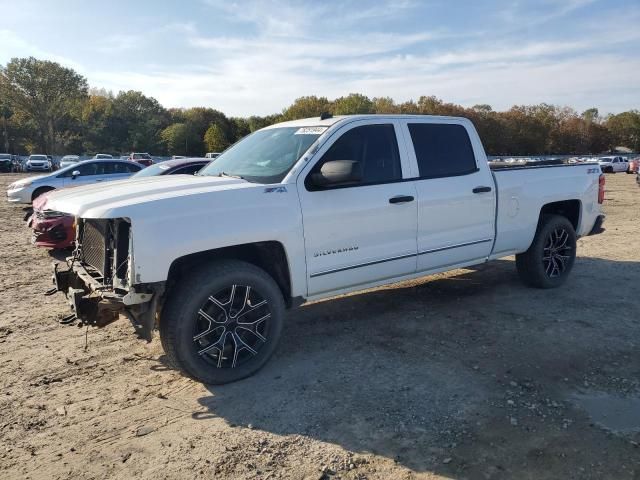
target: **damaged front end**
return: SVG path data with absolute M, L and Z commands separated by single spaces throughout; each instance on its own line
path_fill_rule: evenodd
M 76 245 L 72 256 L 66 259 L 67 269 L 62 271 L 59 264 L 53 264 L 53 281 L 55 286 L 46 294 L 52 294 L 59 291 L 65 293 L 73 313 L 61 320 L 61 323 L 72 323 L 78 320 L 81 324 L 103 327 L 118 319 L 120 314 L 127 316 L 141 336 L 150 342 L 154 327 L 160 299 L 164 290 L 164 282 L 133 285 L 134 276 L 133 265 L 133 247 L 130 222 L 126 219 L 78 219 Z

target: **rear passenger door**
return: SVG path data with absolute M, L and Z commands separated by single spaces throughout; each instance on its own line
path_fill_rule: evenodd
M 120 180 L 125 179 L 129 177 L 134 173 L 140 170 L 140 166 L 131 162 L 106 162 L 104 171 L 103 176 L 101 180 L 108 181 Z
M 492 175 L 487 165 L 480 166 L 477 161 L 487 161 L 476 134 L 471 139 L 463 123 L 454 121 L 412 119 L 403 121 L 403 130 L 414 170 L 415 183 L 418 196 L 418 219 L 417 242 L 418 254 L 417 271 L 425 271 L 450 267 L 458 264 L 483 262 L 490 253 L 494 239 L 495 209 L 496 194 Z

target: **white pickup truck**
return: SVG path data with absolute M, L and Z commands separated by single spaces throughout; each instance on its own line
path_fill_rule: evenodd
M 515 254 L 518 273 L 527 285 L 543 288 L 557 287 L 567 279 L 576 255 L 576 237 L 601 232 L 604 179 L 597 164 L 513 167 L 492 171 L 477 133 L 469 119 L 448 117 L 387 115 L 325 116 L 273 125 L 253 133 L 230 148 L 195 176 L 161 176 L 65 190 L 50 194 L 48 208 L 77 216 L 77 247 L 64 272 L 54 264 L 54 290 L 65 292 L 78 321 L 102 327 L 124 313 L 148 339 L 157 326 L 169 362 L 204 383 L 224 383 L 244 378 L 262 367 L 274 351 L 283 326 L 285 309 L 308 301 L 477 264 Z
M 601 157 L 598 161 L 602 171 L 608 173 L 628 172 L 629 168 L 629 161 L 625 157 L 619 156 L 609 156 L 605 157 Z

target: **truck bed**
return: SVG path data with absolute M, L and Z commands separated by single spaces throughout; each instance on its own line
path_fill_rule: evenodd
M 541 165 L 536 161 L 534 165 L 521 165 L 498 168 L 491 167 L 497 192 L 496 241 L 491 256 L 495 258 L 527 250 L 536 230 L 541 210 L 544 205 L 561 202 L 565 204 L 568 216 L 575 215 L 575 229 L 578 236 L 587 235 L 592 228 L 600 211 L 597 203 L 600 171 L 599 165 L 592 163 L 563 163 L 548 165 Z

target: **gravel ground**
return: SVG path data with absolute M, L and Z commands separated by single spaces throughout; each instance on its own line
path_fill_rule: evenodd
M 517 280 L 513 258 L 312 304 L 290 312 L 281 345 L 271 362 L 254 377 L 228 386 L 206 387 L 166 368 L 158 338 L 149 344 L 137 340 L 125 319 L 101 330 L 59 325 L 56 320 L 68 312 L 63 296 L 43 297 L 50 285 L 50 263 L 56 259 L 49 252 L 29 246 L 22 207 L 0 203 L 0 478 L 146 478 L 409 479 L 413 478 L 640 479 L 640 303 L 637 296 L 640 279 L 640 191 L 632 175 L 608 175 L 605 211 L 608 216 L 605 234 L 579 240 L 579 257 L 569 281 L 558 290 L 545 291 L 526 288 Z M 0 189 L 23 175 L 1 174 Z

